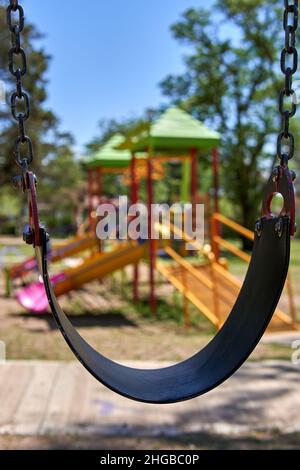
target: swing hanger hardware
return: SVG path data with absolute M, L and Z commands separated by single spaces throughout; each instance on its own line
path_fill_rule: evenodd
M 22 78 L 27 74 L 27 61 L 26 54 L 21 45 L 21 34 L 25 25 L 24 10 L 17 0 L 10 0 L 7 9 L 7 22 L 9 30 L 11 34 L 11 47 L 8 54 L 9 60 L 9 70 L 16 81 L 16 90 L 12 93 L 10 102 L 12 117 L 18 124 L 18 128 L 19 132 L 14 145 L 14 153 L 16 162 L 23 172 L 13 178 L 13 184 L 15 188 L 20 189 L 27 194 L 29 211 L 29 223 L 25 228 L 23 234 L 23 238 L 26 244 L 36 246 L 40 244 L 40 226 L 36 198 L 36 193 L 37 177 L 31 172 L 29 172 L 29 166 L 33 162 L 34 156 L 32 140 L 26 133 L 25 124 L 30 116 L 30 101 L 28 93 L 23 88 Z
M 276 216 L 272 213 L 271 204 L 274 197 L 279 194 L 283 197 L 283 207 L 279 215 L 279 220 L 283 217 L 289 217 L 290 221 L 290 227 L 291 235 L 294 235 L 296 230 L 295 215 L 295 201 L 294 186 L 293 182 L 296 176 L 295 172 L 290 170 L 287 166 L 280 165 L 274 168 L 271 176 L 265 188 L 262 207 L 262 219 L 270 219 Z M 258 226 L 256 229 L 258 236 L 261 231 Z M 275 228 L 276 234 L 281 233 Z
M 284 226 L 283 218 L 281 217 L 280 217 L 277 222 L 275 226 L 275 231 L 277 234 L 279 238 L 281 238 L 283 234 L 283 230 Z
M 23 182 L 23 191 L 27 193 L 29 212 L 29 224 L 26 225 L 23 234 L 23 239 L 25 243 L 34 247 L 41 246 L 42 241 L 42 233 L 46 231 L 41 224 L 39 218 L 38 208 L 37 203 L 37 196 L 36 192 L 37 180 L 35 175 L 32 172 L 28 171 L 22 176 Z
M 262 233 L 262 225 L 261 220 L 258 220 L 256 223 L 255 227 L 255 231 L 258 237 L 260 237 Z

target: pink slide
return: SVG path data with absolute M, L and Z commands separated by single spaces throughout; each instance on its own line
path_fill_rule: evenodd
M 69 269 L 64 272 L 54 276 L 51 279 L 56 295 L 59 296 L 66 294 L 70 291 L 79 289 L 84 285 L 92 281 L 97 280 L 109 275 L 113 272 L 131 264 L 135 264 L 141 260 L 146 254 L 145 244 L 142 245 L 130 242 L 126 242 L 110 252 L 99 252 L 86 259 L 78 266 Z M 48 307 L 47 296 L 42 282 L 37 282 L 17 292 L 16 297 L 18 301 L 26 310 L 37 314 L 41 314 L 47 311 Z
M 25 309 L 34 313 L 41 314 L 46 312 L 48 308 L 48 302 L 47 297 L 44 286 L 43 282 L 36 282 L 23 289 L 16 294 L 16 297 L 18 301 Z M 51 280 L 53 284 L 62 280 L 65 278 L 65 274 L 63 272 L 52 277 Z
M 26 262 L 23 267 L 24 271 L 29 271 L 34 270 L 37 266 L 36 260 L 34 259 L 30 259 L 27 261 Z

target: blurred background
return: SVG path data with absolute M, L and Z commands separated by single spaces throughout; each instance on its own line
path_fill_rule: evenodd
M 26 132 L 32 137 L 35 154 L 33 170 L 37 174 L 40 216 L 52 236 L 53 275 L 77 276 L 71 290 L 57 283 L 62 305 L 82 335 L 100 351 L 114 359 L 148 367 L 183 360 L 206 344 L 222 325 L 239 290 L 251 254 L 253 229 L 259 213 L 264 184 L 276 162 L 276 141 L 281 125 L 277 99 L 284 83 L 278 60 L 285 41 L 282 26 L 283 0 L 163 0 L 115 0 L 87 3 L 76 0 L 71 2 L 24 0 L 26 24 L 22 37 L 28 60 L 28 72 L 22 83 L 30 95 L 31 113 Z M 25 246 L 20 237 L 27 219 L 26 199 L 11 185 L 12 176 L 19 173 L 12 155 L 18 127 L 11 118 L 9 100 L 15 85 L 8 71 L 9 34 L 6 24 L 6 1 L 0 1 L 0 265 L 2 272 L 0 306 L 0 348 L 7 360 L 0 367 L 0 448 L 151 448 L 156 449 L 297 448 L 299 443 L 299 368 L 297 351 L 300 347 L 300 302 L 298 290 L 300 275 L 300 241 L 298 232 L 292 242 L 292 261 L 288 280 L 275 318 L 263 340 L 242 370 L 232 379 L 211 394 L 184 404 L 160 408 L 128 402 L 105 390 L 82 370 L 65 344 L 41 298 L 31 247 Z M 159 128 L 160 137 L 171 138 L 171 145 L 152 150 L 157 159 L 151 170 L 153 198 L 156 202 L 205 203 L 205 246 L 188 254 L 180 244 L 158 250 L 154 275 L 151 256 L 135 251 L 127 258 L 122 247 L 111 244 L 99 248 L 93 234 L 96 205 L 104 201 L 114 202 L 119 195 L 146 202 L 149 195 L 149 174 L 147 168 L 150 144 L 133 146 L 133 142 L 143 142 L 145 132 L 150 139 Z M 100 251 L 107 259 L 107 266 L 95 276 L 79 280 L 78 270 Z M 296 153 L 290 167 L 299 173 L 300 123 L 297 115 L 291 125 L 296 141 Z M 115 268 L 108 254 L 117 249 L 120 264 Z M 133 171 L 132 155 L 141 154 Z M 280 198 L 274 202 L 274 211 L 280 211 Z

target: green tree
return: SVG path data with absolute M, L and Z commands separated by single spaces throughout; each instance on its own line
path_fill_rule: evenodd
M 116 133 L 120 133 L 126 135 L 136 126 L 143 122 L 144 122 L 145 118 L 131 117 L 133 118 L 117 119 L 104 119 L 100 120 L 98 125 L 99 129 L 99 134 L 91 141 L 86 144 L 86 150 L 88 154 L 96 151 L 111 137 Z
M 188 9 L 177 23 L 172 26 L 173 36 L 188 49 L 185 58 L 186 71 L 179 76 L 170 75 L 161 84 L 163 93 L 196 117 L 214 126 L 222 135 L 222 147 L 223 183 L 226 194 L 235 209 L 235 217 L 245 226 L 253 228 L 257 213 L 266 171 L 275 160 L 275 134 L 280 130 L 280 119 L 278 113 L 278 95 L 283 86 L 283 77 L 279 71 L 279 52 L 285 42 L 282 28 L 283 0 L 218 0 L 212 9 Z
M 42 36 L 33 24 L 27 22 L 22 34 L 22 43 L 26 53 L 28 65 L 28 71 L 23 80 L 23 86 L 30 96 L 30 118 L 26 123 L 27 134 L 32 138 L 34 150 L 34 160 L 32 168 L 38 175 L 38 190 L 43 214 L 48 225 L 61 228 L 72 223 L 76 212 L 76 206 L 82 198 L 82 172 L 72 150 L 73 138 L 67 133 L 61 133 L 57 116 L 47 108 L 47 82 L 46 75 L 48 70 L 50 59 L 42 47 L 37 45 Z M 9 101 L 10 94 L 15 87 L 15 82 L 8 70 L 8 51 L 11 46 L 9 33 L 6 23 L 5 7 L 0 5 L 0 79 L 6 91 L 6 102 L 0 106 L 0 144 L 1 148 L 0 159 L 0 170 L 1 198 L 4 193 L 10 194 L 13 199 L 18 198 L 11 193 L 11 177 L 19 172 L 14 159 L 13 149 L 18 130 L 18 126 L 11 116 Z M 15 214 L 16 220 L 23 212 L 19 199 L 20 214 Z M 11 209 L 7 209 L 10 214 Z
M 30 105 L 31 111 L 30 118 L 26 124 L 27 133 L 32 138 L 35 152 L 35 157 L 34 168 L 37 168 L 42 161 L 47 155 L 55 150 L 55 141 L 58 123 L 57 117 L 46 107 L 47 93 L 46 89 L 47 81 L 45 77 L 48 69 L 50 58 L 43 49 L 36 46 L 36 41 L 42 38 L 34 25 L 27 23 L 22 33 L 23 46 L 26 52 L 28 64 L 28 72 L 23 81 L 24 89 L 30 94 Z M 5 107 L 2 105 L 0 109 L 0 127 L 1 131 L 0 138 L 1 151 L 0 158 L 0 182 L 1 186 L 11 181 L 11 175 L 16 173 L 13 151 L 15 140 L 17 136 L 17 126 L 11 117 L 9 103 L 9 98 L 11 91 L 15 86 L 14 80 L 8 70 L 8 51 L 10 47 L 10 35 L 6 23 L 5 7 L 0 5 L 0 79 L 5 85 L 7 99 Z
M 57 135 L 57 139 L 55 151 L 43 164 L 40 169 L 41 184 L 39 186 L 39 200 L 42 202 L 41 207 L 41 219 L 46 225 L 52 233 L 62 236 L 70 233 L 76 231 L 77 223 L 80 219 L 86 203 L 87 183 L 85 176 L 80 163 L 74 156 L 72 149 L 73 140 L 69 133 L 62 133 Z

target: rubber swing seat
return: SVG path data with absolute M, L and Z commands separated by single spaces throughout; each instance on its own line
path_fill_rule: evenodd
M 107 358 L 91 347 L 77 332 L 59 305 L 52 288 L 48 271 L 46 232 L 41 228 L 41 245 L 35 247 L 36 253 L 51 309 L 58 325 L 68 345 L 82 364 L 98 381 L 119 394 L 134 400 L 151 403 L 172 403 L 190 399 L 210 391 L 231 376 L 247 359 L 263 335 L 274 313 L 284 286 L 288 270 L 290 254 L 290 217 L 282 216 L 271 218 L 262 218 L 260 232 L 256 233 L 252 257 L 244 283 L 234 306 L 225 324 L 208 345 L 192 357 L 173 366 L 154 370 L 143 370 L 126 367 Z

